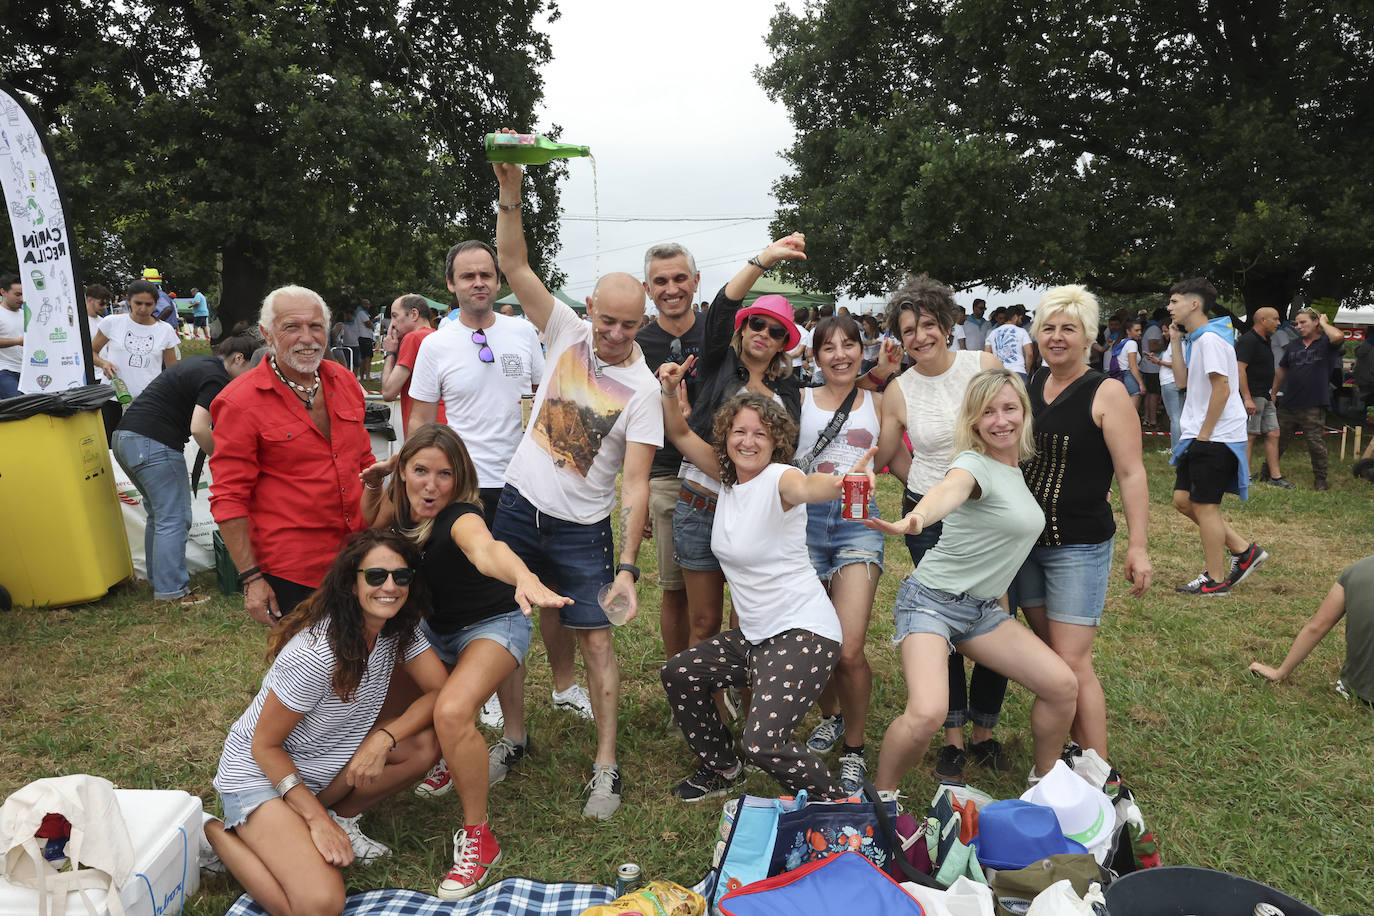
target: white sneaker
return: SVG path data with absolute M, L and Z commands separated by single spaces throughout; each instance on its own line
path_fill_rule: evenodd
M 199 837 L 198 854 L 198 864 L 201 871 L 216 874 L 225 873 L 227 869 L 211 846 L 205 833 L 205 828 L 212 821 L 220 820 L 208 812 L 202 812 L 202 830 Z
M 383 844 L 372 839 L 363 834 L 358 824 L 361 814 L 350 817 L 344 817 L 329 809 L 328 815 L 342 828 L 349 839 L 357 862 L 361 864 L 366 864 L 379 858 L 391 855 L 392 850 Z
M 571 711 L 587 720 L 593 720 L 594 716 L 588 693 L 581 685 L 575 683 L 565 691 L 552 691 L 552 698 L 554 709 Z
M 497 694 L 493 694 L 482 707 L 479 717 L 480 725 L 493 729 L 502 729 L 504 725 L 504 717 Z
M 614 765 L 604 765 L 596 764 L 593 775 L 586 787 L 590 794 L 582 812 L 583 816 L 604 820 L 609 820 L 621 805 L 621 790 L 622 782 L 619 769 Z

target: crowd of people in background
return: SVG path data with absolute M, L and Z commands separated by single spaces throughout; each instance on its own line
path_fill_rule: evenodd
M 392 852 L 360 829 L 362 812 L 407 786 L 426 799 L 457 793 L 452 865 L 437 884 L 439 897 L 461 900 L 483 884 L 502 855 L 488 818 L 488 792 L 537 750 L 526 725 L 526 666 L 536 615 L 552 678 L 551 706 L 594 721 L 596 738 L 583 815 L 606 821 L 620 809 L 625 778 L 618 760 L 620 677 L 611 622 L 638 614 L 641 543 L 656 551 L 665 700 L 697 769 L 669 787 L 686 804 L 734 791 L 752 764 L 791 792 L 832 800 L 858 793 L 869 775 L 868 735 L 883 730 L 874 783 L 890 799 L 943 730 L 934 773 L 959 780 L 969 764 L 1005 771 L 1015 765 L 995 734 L 1009 678 L 1031 691 L 1029 785 L 1046 775 L 1068 741 L 1108 759 L 1107 701 L 1092 660 L 1116 552 L 1115 492 L 1128 535 L 1118 568 L 1136 598 L 1151 588 L 1144 435 L 1168 435 L 1175 509 L 1197 527 L 1202 571 L 1174 588 L 1195 597 L 1228 594 L 1270 557 L 1225 521 L 1223 494 L 1246 496 L 1251 480 L 1291 489 L 1280 463 L 1295 432 L 1304 434 L 1317 490 L 1328 487 L 1323 422 L 1344 339 L 1322 313 L 1301 309 L 1288 332 L 1273 309 L 1261 309 L 1240 338 L 1215 313 L 1217 291 L 1203 278 L 1179 281 L 1154 313 L 1101 315 L 1097 297 L 1080 285 L 1050 288 L 1035 307 L 961 308 L 949 286 L 925 275 L 907 277 L 889 296 L 882 316 L 794 309 L 784 296 L 745 297 L 775 265 L 808 257 L 803 233 L 785 235 L 748 260 L 703 309 L 693 254 L 678 243 L 650 247 L 640 275 L 605 274 L 579 313 L 552 295 L 529 265 L 521 218 L 522 170 L 499 163 L 496 245 L 467 240 L 448 250 L 443 272 L 455 304 L 442 324 L 426 297 L 404 293 L 375 313 L 367 299 L 337 318 L 314 290 L 285 285 L 266 296 L 255 328 L 224 337 L 211 354 L 178 360 L 178 334 L 159 315 L 159 287 L 136 279 L 115 313 L 108 288 L 85 291 L 96 365 L 133 397 L 108 411 L 112 450 L 149 509 L 145 553 L 155 598 L 188 606 L 207 599 L 191 587 L 184 557 L 190 515 L 183 449 L 192 438 L 209 457 L 211 511 L 239 575 L 245 613 L 271 629 L 271 664 L 251 705 L 230 728 L 215 780 L 225 817 L 207 819 L 206 844 L 269 913 L 340 910 L 343 866 Z M 1346 570 L 1279 669 L 1252 665 L 1260 676 L 1283 679 L 1346 613 L 1351 653 L 1340 688 L 1367 703 L 1374 697 L 1374 584 L 1368 558 Z M 889 537 L 900 536 L 912 562 L 891 610 L 908 699 L 894 722 L 871 723 L 867 634 Z M 402 448 L 377 462 L 363 420 L 375 346 L 381 350 L 380 395 L 400 403 Z M 901 517 L 888 521 L 872 499 L 862 520 L 841 512 L 842 480 L 884 473 L 903 485 Z M 14 348 L 20 282 L 0 277 L 0 367 Z M 1357 362 L 1357 383 L 1374 396 L 1368 342 Z M 503 277 L 522 305 L 519 318 L 495 302 Z M 793 734 L 814 705 L 820 721 L 802 741 Z M 209 333 L 203 296 L 193 311 L 194 334 Z M 18 372 L 0 368 L 0 396 L 13 395 Z M 502 730 L 488 748 L 477 721 Z

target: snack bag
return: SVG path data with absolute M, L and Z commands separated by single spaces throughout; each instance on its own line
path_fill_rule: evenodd
M 702 896 L 675 883 L 664 881 L 652 881 L 643 887 L 622 896 L 611 903 L 593 906 L 583 911 L 582 916 L 705 916 L 706 902 Z

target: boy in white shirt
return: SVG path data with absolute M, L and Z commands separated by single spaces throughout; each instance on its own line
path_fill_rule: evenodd
M 1181 438 L 1174 449 L 1173 463 L 1178 467 L 1173 497 L 1175 508 L 1198 525 L 1207 567 L 1196 579 L 1175 588 L 1178 592 L 1203 595 L 1224 595 L 1269 556 L 1261 547 L 1239 536 L 1221 516 L 1220 505 L 1224 492 L 1234 492 L 1245 500 L 1248 496 L 1248 467 L 1244 459 L 1247 436 L 1247 415 L 1239 394 L 1239 378 L 1233 343 L 1224 330 L 1208 322 L 1207 312 L 1216 303 L 1216 289 L 1204 277 L 1183 280 L 1171 287 L 1168 307 L 1172 320 L 1182 327 L 1186 334 L 1172 336 L 1172 366 L 1178 386 L 1187 390 L 1180 420 Z M 1185 360 L 1183 341 L 1185 335 L 1190 346 Z

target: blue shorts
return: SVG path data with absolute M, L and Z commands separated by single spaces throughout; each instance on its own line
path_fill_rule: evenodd
M 280 797 L 273 786 L 266 786 L 236 791 L 219 792 L 224 814 L 224 829 L 231 829 L 243 824 L 257 807 L 270 800 Z
M 709 508 L 693 507 L 679 496 L 673 515 L 673 540 L 675 559 L 681 568 L 693 571 L 717 571 L 721 568 L 711 549 L 711 541 L 715 512 L 715 499 L 711 498 Z
M 420 628 L 430 645 L 445 664 L 452 667 L 469 644 L 476 639 L 489 639 L 501 645 L 521 664 L 530 646 L 532 637 L 532 619 L 517 609 L 507 613 L 477 621 L 450 634 L 440 634 L 433 631 L 428 620 L 421 620 Z
M 536 576 L 565 596 L 572 598 L 575 603 L 560 608 L 560 622 L 570 629 L 604 629 L 611 625 L 598 603 L 597 596 L 600 588 L 614 579 L 615 556 L 610 518 L 588 525 L 563 520 L 539 511 L 511 485 L 506 485 L 501 492 L 492 534 L 495 539 L 505 542 Z
M 1126 388 L 1128 395 L 1133 396 L 1139 395 L 1142 389 L 1131 373 L 1127 372 L 1121 379 Z
M 1083 626 L 1098 626 L 1102 616 L 1113 556 L 1114 537 L 1096 544 L 1033 547 L 1017 574 L 1010 590 L 1020 607 L 1045 607 L 1047 616 L 1052 621 Z
M 843 500 L 835 500 L 828 503 L 815 503 L 807 505 L 807 547 L 811 563 L 821 581 L 827 581 L 842 567 L 857 563 L 874 564 L 880 574 L 883 568 L 884 538 L 881 532 L 867 527 L 861 522 L 842 518 Z M 875 501 L 870 501 L 869 517 L 878 518 L 878 509 Z
M 963 593 L 957 595 L 925 586 L 910 574 L 901 581 L 894 609 L 895 627 L 894 644 L 899 644 L 905 637 L 913 634 L 928 633 L 944 637 L 952 648 L 959 643 L 986 634 L 1011 618 L 1001 607 L 996 598 L 988 599 L 979 598 Z

